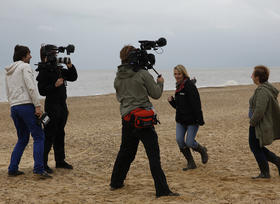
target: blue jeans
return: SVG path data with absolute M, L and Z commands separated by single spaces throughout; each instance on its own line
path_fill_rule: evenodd
M 185 127 L 181 124 L 180 123 L 176 123 L 176 140 L 180 149 L 184 148 L 186 146 L 190 148 L 197 148 L 198 146 L 198 144 L 195 139 L 196 135 L 198 131 L 199 127 L 198 125 L 190 125 L 186 127 Z M 186 131 L 187 132 L 186 141 L 185 139 Z
M 39 174 L 44 171 L 43 161 L 44 145 L 44 133 L 41 126 L 37 125 L 36 122 L 35 109 L 33 104 L 25 104 L 23 105 L 11 106 L 11 116 L 14 122 L 17 132 L 18 140 L 16 144 L 12 153 L 9 168 L 8 167 L 9 172 L 14 172 L 18 170 L 18 166 L 20 162 L 23 152 L 29 141 L 30 132 L 34 141 L 33 146 L 34 168 L 33 172 Z

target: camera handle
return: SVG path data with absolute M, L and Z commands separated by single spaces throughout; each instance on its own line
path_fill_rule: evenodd
M 153 69 L 154 71 L 158 76 L 156 77 L 160 78 L 162 75 L 157 72 L 151 64 L 148 69 Z
M 161 77 L 161 73 L 160 75 L 154 68 L 152 68 L 154 71 L 158 76 L 159 79 Z

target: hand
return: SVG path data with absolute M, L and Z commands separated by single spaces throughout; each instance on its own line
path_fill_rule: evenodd
M 58 78 L 55 84 L 55 87 L 59 87 L 60 86 L 64 83 L 64 79 L 63 78 L 59 78 L 59 80 Z
M 198 120 L 197 123 L 198 125 L 202 126 L 206 123 L 202 120 Z
M 174 100 L 174 97 L 173 96 L 169 96 L 168 98 L 168 102 L 170 102 Z
M 67 65 L 66 63 L 66 65 L 68 69 L 73 67 L 72 66 L 71 60 Z
M 190 80 L 195 84 L 196 84 L 197 81 L 195 77 L 194 77 Z
M 41 117 L 43 113 L 42 109 L 41 111 L 41 106 L 37 106 L 36 108 L 35 106 L 35 114 L 38 118 L 42 118 Z
M 164 78 L 161 76 L 157 78 L 157 82 L 165 83 L 164 82 Z

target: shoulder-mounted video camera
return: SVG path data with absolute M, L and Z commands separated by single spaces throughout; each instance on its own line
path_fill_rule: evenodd
M 42 61 L 34 65 L 38 65 L 38 67 L 36 70 L 36 71 L 40 71 L 42 69 L 47 69 L 51 71 L 56 70 L 58 70 L 60 76 L 61 74 L 61 69 L 64 67 L 60 64 L 69 64 L 71 63 L 71 59 L 68 57 L 57 57 L 57 54 L 60 53 L 64 53 L 66 49 L 66 54 L 69 55 L 75 51 L 75 46 L 71 44 L 65 47 L 62 46 L 58 47 L 54 45 L 50 44 L 46 44 L 48 45 L 42 45 L 40 51 L 41 59 Z
M 42 53 L 40 53 L 42 57 L 46 57 L 46 61 L 42 63 L 44 63 L 52 65 L 57 65 L 63 63 L 63 64 L 67 64 L 71 63 L 71 59 L 68 57 L 57 57 L 57 54 L 60 53 L 64 53 L 66 49 L 67 56 L 68 55 L 69 55 L 75 51 L 75 46 L 71 44 L 65 47 L 62 46 L 58 47 L 54 45 L 50 44 L 48 44 L 42 46 L 40 52 Z
M 147 53 L 147 50 L 151 50 L 152 49 L 155 51 L 164 46 L 168 43 L 167 42 L 165 38 L 160 38 L 156 41 L 152 41 L 144 40 L 138 41 L 140 44 L 140 48 L 138 48 L 134 50 L 131 51 L 128 56 L 128 63 L 134 66 L 133 70 L 137 72 L 138 70 L 142 68 L 147 69 L 153 69 L 158 76 L 159 76 L 158 72 L 153 68 L 153 66 L 155 63 L 155 55 L 150 53 Z

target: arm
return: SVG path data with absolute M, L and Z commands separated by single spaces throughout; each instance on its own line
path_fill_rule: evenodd
M 36 108 L 41 106 L 39 98 L 39 96 L 35 82 L 33 73 L 31 68 L 30 65 L 26 65 L 23 70 L 23 78 L 29 94 L 31 98 L 32 102 Z
M 188 96 L 188 98 L 190 102 L 191 107 L 195 115 L 196 122 L 200 125 L 203 125 L 204 123 L 203 115 L 202 113 L 201 106 L 201 102 L 199 93 L 196 87 L 193 83 L 190 83 L 184 88 Z
M 169 100 L 168 99 L 169 104 L 175 109 L 176 109 L 176 102 L 173 96 L 170 97 L 173 99 Z
M 148 71 L 144 71 L 142 72 L 144 76 L 144 82 L 148 92 L 148 95 L 154 99 L 159 99 L 161 97 L 163 90 L 163 82 L 157 81 L 159 82 L 155 82 L 153 77 Z
M 264 117 L 265 111 L 267 107 L 269 99 L 263 90 L 259 89 L 260 90 L 256 90 L 255 95 L 255 107 L 253 111 L 253 114 L 250 120 L 250 125 L 254 127 L 255 126 L 259 123 L 260 120 Z
M 71 64 L 71 65 L 68 66 L 67 64 L 68 69 L 63 69 L 61 70 L 63 79 L 69 81 L 71 81 L 72 82 L 77 80 L 78 76 L 75 66 Z

